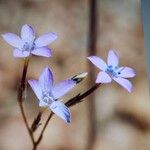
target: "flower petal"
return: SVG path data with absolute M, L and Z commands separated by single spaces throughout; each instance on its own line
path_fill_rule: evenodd
M 31 53 L 35 55 L 46 57 L 51 57 L 52 55 L 51 50 L 49 48 L 45 47 L 40 47 L 42 48 L 38 48 L 32 51 Z
M 46 46 L 51 43 L 57 39 L 57 35 L 55 33 L 51 32 L 46 34 L 45 34 L 41 36 L 35 40 L 35 44 L 37 48 Z
M 113 66 L 114 67 L 118 66 L 119 60 L 119 59 L 118 55 L 115 51 L 111 50 L 108 52 L 108 56 L 107 60 L 108 66 Z
M 28 82 L 34 92 L 39 100 L 43 99 L 42 98 L 42 91 L 39 84 L 37 80 L 28 80 Z
M 97 75 L 96 83 L 110 83 L 112 80 L 110 76 L 105 72 L 102 71 L 98 73 L 100 74 Z
M 12 46 L 19 49 L 22 48 L 23 44 L 23 43 L 20 37 L 15 34 L 11 33 L 5 33 L 7 34 L 3 34 L 2 36 L 5 41 Z
M 33 41 L 35 37 L 35 32 L 32 26 L 26 25 L 28 24 L 26 24 L 22 26 L 21 33 L 21 38 L 26 42 L 33 42 Z
M 29 56 L 31 54 L 29 52 L 20 50 L 19 49 L 15 49 L 13 52 L 13 56 L 16 57 L 24 58 Z
M 43 92 L 51 92 L 51 91 L 53 84 L 53 74 L 51 70 L 47 67 L 43 70 L 43 71 L 39 78 L 39 83 L 41 87 Z
M 66 123 L 70 123 L 71 121 L 71 115 L 69 110 L 63 103 L 58 101 L 53 101 L 55 102 L 51 102 L 53 103 L 49 106 L 52 111 L 53 112 L 59 117 L 63 119 Z
M 131 82 L 129 80 L 119 77 L 118 78 L 114 77 L 113 79 L 118 83 L 129 92 L 131 93 L 132 89 L 132 87 L 133 87 Z
M 65 80 L 56 85 L 52 88 L 52 95 L 53 95 L 55 99 L 57 99 L 63 96 L 67 93 L 76 85 L 76 81 L 69 79 L 70 80 Z
M 95 66 L 104 71 L 106 70 L 107 66 L 107 64 L 100 58 L 96 56 L 89 56 L 91 57 L 87 57 Z
M 136 74 L 135 75 L 135 70 L 129 67 L 121 67 L 117 70 L 118 74 L 118 77 L 129 78 L 131 78 L 135 76 Z

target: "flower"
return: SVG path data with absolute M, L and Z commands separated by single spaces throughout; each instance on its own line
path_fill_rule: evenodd
M 118 66 L 119 62 L 119 58 L 117 53 L 115 51 L 111 50 L 108 53 L 107 64 L 100 58 L 96 56 L 91 56 L 87 58 L 97 67 L 102 70 L 97 76 L 96 83 L 109 83 L 113 80 L 112 79 L 122 86 L 124 88 L 129 92 L 133 91 L 132 90 L 132 83 L 128 80 L 125 78 L 131 78 L 135 76 L 136 75 L 134 70 L 132 68 L 124 66 L 120 67 Z
M 40 56 L 49 57 L 52 55 L 51 52 L 51 50 L 47 47 L 46 46 L 54 41 L 57 37 L 58 36 L 54 33 L 50 32 L 41 36 L 37 38 L 35 38 L 35 32 L 33 27 L 26 24 L 22 26 L 21 33 L 21 37 L 20 37 L 13 33 L 8 33 L 2 34 L 3 39 L 9 44 L 15 48 L 14 52 L 13 53 L 14 57 L 20 57 L 22 58 L 27 57 L 31 54 Z
M 69 109 L 65 106 L 63 102 L 57 100 L 68 92 L 77 84 L 76 79 L 75 80 L 71 78 L 71 79 L 66 80 L 62 81 L 58 84 L 54 85 L 53 82 L 54 82 L 53 75 L 52 71 L 47 67 L 43 70 L 43 71 L 39 78 L 39 80 L 28 80 L 28 82 L 39 100 L 39 106 L 42 107 L 49 107 L 53 113 L 54 113 L 65 121 L 65 122 L 70 123 L 70 117 L 71 117 Z

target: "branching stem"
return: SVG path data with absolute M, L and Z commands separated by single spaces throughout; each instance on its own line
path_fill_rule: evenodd
M 68 100 L 65 104 L 67 107 L 71 107 L 74 106 L 74 105 L 79 103 L 83 101 L 84 98 L 88 96 L 97 89 L 100 85 L 101 84 L 96 84 L 91 87 L 91 88 L 81 95 L 79 94 L 72 98 Z M 49 115 L 49 116 L 46 121 L 42 130 L 37 141 L 35 142 L 36 144 L 36 148 L 38 144 L 39 144 L 43 137 L 44 132 L 49 122 L 53 115 L 52 111 Z
M 25 91 L 26 85 L 26 76 L 29 62 L 29 58 L 25 58 L 24 62 L 24 66 L 22 76 L 21 82 L 18 90 L 18 101 L 21 113 L 26 127 L 31 139 L 33 146 L 33 150 L 37 150 L 37 147 L 40 143 L 43 137 L 44 131 L 45 133 L 46 128 L 54 113 L 52 111 L 49 115 L 45 123 L 37 140 L 34 139 L 34 136 L 32 130 L 31 130 L 29 125 L 24 111 L 23 102 L 23 95 Z M 93 92 L 100 86 L 100 84 L 96 84 L 94 85 L 88 90 L 82 94 L 79 94 L 68 100 L 65 104 L 67 107 L 72 107 L 74 105 L 79 103 L 83 101 L 83 99 L 90 95 Z

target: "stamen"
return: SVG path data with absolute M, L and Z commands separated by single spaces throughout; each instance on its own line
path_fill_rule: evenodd
M 48 92 L 43 92 L 43 98 L 42 99 L 45 103 L 50 104 L 54 101 L 54 99 L 52 95 Z
M 117 77 L 117 72 L 116 71 L 118 67 L 117 66 L 113 68 L 113 66 L 111 65 L 107 67 L 106 72 L 107 73 L 112 77 Z
M 119 76 L 121 74 L 121 70 L 122 72 L 125 68 L 126 67 L 122 67 L 118 72 Z
M 25 42 L 23 46 L 23 51 L 25 51 L 32 52 L 30 51 L 34 50 L 35 46 L 35 43 L 33 42 L 27 43 L 29 42 Z

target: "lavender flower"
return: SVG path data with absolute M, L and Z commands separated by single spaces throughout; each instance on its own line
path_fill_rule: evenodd
M 22 26 L 21 33 L 21 38 L 15 34 L 13 33 L 7 33 L 2 35 L 3 39 L 9 44 L 15 48 L 14 52 L 13 53 L 14 57 L 20 57 L 22 58 L 27 57 L 31 54 L 40 56 L 49 57 L 52 55 L 51 52 L 51 50 L 47 47 L 46 46 L 54 41 L 57 37 L 57 35 L 56 34 L 51 32 L 43 35 L 39 37 L 36 40 L 35 36 L 35 32 L 33 28 L 33 27 L 30 26 L 26 24 Z
M 129 92 L 133 91 L 132 90 L 132 83 L 128 80 L 125 78 L 131 78 L 135 76 L 136 75 L 134 70 L 132 68 L 124 66 L 120 67 L 118 66 L 119 62 L 119 58 L 116 52 L 112 50 L 110 50 L 108 54 L 107 63 L 107 64 L 100 58 L 96 56 L 91 56 L 87 58 L 97 67 L 102 70 L 98 75 L 96 81 L 96 83 L 109 83 L 113 80 L 112 79 L 114 80 Z
M 66 80 L 63 81 L 58 84 L 54 85 L 53 84 L 53 74 L 51 70 L 47 67 L 43 70 L 43 71 L 39 78 L 39 80 L 30 80 L 28 81 L 31 87 L 35 93 L 37 97 L 39 100 L 39 106 L 44 107 L 49 107 L 51 110 L 53 112 L 58 116 L 64 120 L 65 122 L 70 123 L 70 112 L 68 108 L 60 101 L 58 101 L 59 98 L 63 96 L 68 92 L 76 85 L 78 80 L 74 79 L 74 78 Z

